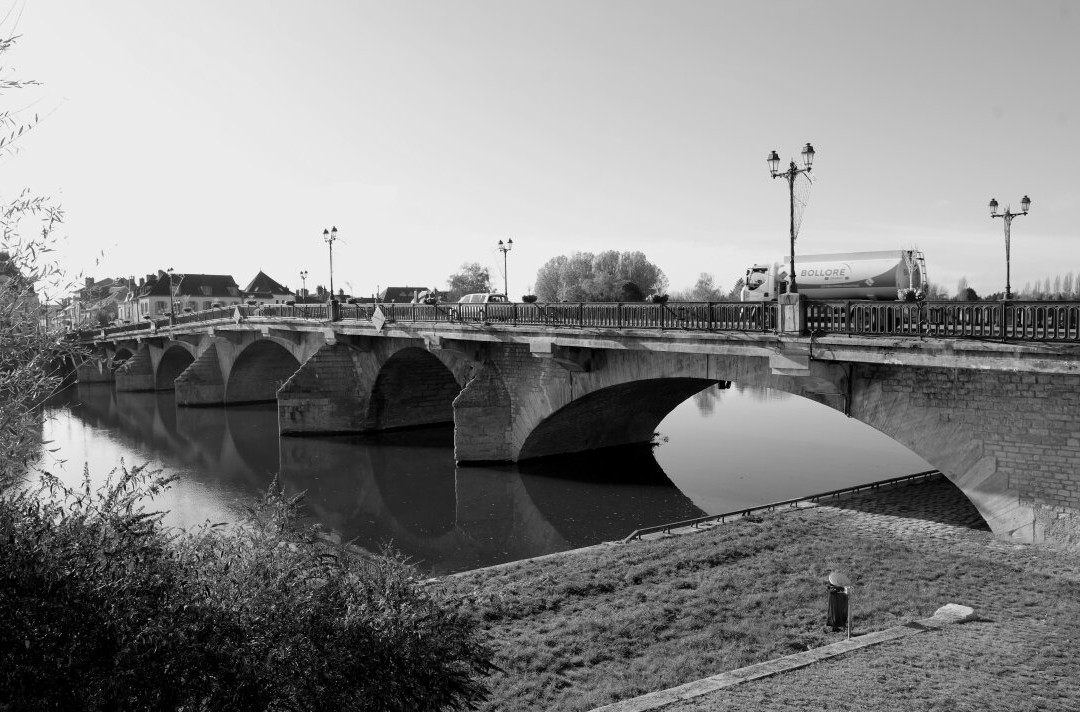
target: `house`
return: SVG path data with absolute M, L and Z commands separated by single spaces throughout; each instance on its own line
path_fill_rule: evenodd
M 118 318 L 120 304 L 126 299 L 129 281 L 121 278 L 108 278 L 97 280 L 92 277 L 85 277 L 83 286 L 75 292 L 64 308 L 64 322 L 74 328 L 99 326 Z
M 130 291 L 122 319 L 133 321 L 148 318 L 156 318 L 187 310 L 200 311 L 214 307 L 239 305 L 244 301 L 240 289 L 231 275 L 169 273 L 159 270 L 156 275 L 152 274 L 140 279 L 138 287 Z
M 296 301 L 296 295 L 286 287 L 277 282 L 260 270 L 253 280 L 242 291 L 243 299 L 249 303 L 254 302 L 259 305 L 268 304 L 283 304 L 288 301 Z

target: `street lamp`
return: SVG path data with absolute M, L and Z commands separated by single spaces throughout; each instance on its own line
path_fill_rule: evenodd
M 1012 298 L 1011 290 L 1010 259 L 1011 223 L 1014 217 L 1025 215 L 1029 212 L 1031 201 L 1026 194 L 1021 201 L 1021 213 L 1011 213 L 1011 206 L 1006 206 L 1004 213 L 998 213 L 998 202 L 992 198 L 989 204 L 992 218 L 1003 218 L 1004 226 L 1006 261 L 1006 282 L 1005 299 L 1008 300 Z
M 308 270 L 302 270 L 300 273 L 300 277 L 302 281 L 302 287 L 301 294 L 302 298 L 306 300 L 306 277 L 308 274 Z
M 329 246 L 330 285 L 330 299 L 334 300 L 333 277 L 333 264 L 332 253 L 333 243 L 337 238 L 337 229 L 335 225 L 330 231 L 324 228 L 323 235 L 324 241 L 326 241 Z
M 815 153 L 811 144 L 807 143 L 801 152 L 806 168 L 799 169 L 792 159 L 788 169 L 782 173 L 779 170 L 780 158 L 775 150 L 770 153 L 767 159 L 772 179 L 784 177 L 789 185 L 790 244 L 790 284 L 789 293 L 798 293 L 795 274 L 795 211 L 794 182 L 797 176 L 802 173 L 810 173 Z
M 170 306 L 170 316 L 175 318 L 175 305 L 179 288 L 185 275 L 180 273 L 179 280 L 174 284 L 174 269 L 170 267 L 167 271 L 169 278 Z
M 511 237 L 504 245 L 502 240 L 498 241 L 497 249 L 503 253 L 504 261 L 504 294 L 509 299 L 507 264 L 507 253 L 512 249 L 513 241 Z

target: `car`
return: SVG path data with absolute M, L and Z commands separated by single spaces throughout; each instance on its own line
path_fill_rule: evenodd
M 488 316 L 487 304 L 509 304 L 509 301 L 505 295 L 498 293 L 472 293 L 463 296 L 451 311 L 452 318 L 470 321 L 488 322 Z
M 458 302 L 460 304 L 477 304 L 500 303 L 506 303 L 509 301 L 505 295 L 497 293 L 473 293 L 464 295 Z

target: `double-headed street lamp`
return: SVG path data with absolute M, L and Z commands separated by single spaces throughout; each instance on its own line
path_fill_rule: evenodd
M 174 283 L 174 269 L 170 267 L 167 271 L 169 278 L 170 310 L 170 316 L 175 318 L 175 304 L 177 300 L 180 285 L 184 278 L 184 274 L 179 274 L 179 280 Z
M 302 286 L 301 295 L 303 299 L 306 299 L 306 278 L 308 274 L 308 270 L 302 270 L 300 273 L 300 277 L 302 281 Z
M 498 241 L 497 249 L 503 253 L 504 261 L 504 295 L 509 299 L 507 264 L 507 254 L 512 248 L 513 242 L 512 238 L 505 243 L 501 240 Z
M 811 172 L 815 152 L 811 144 L 807 143 L 801 152 L 806 168 L 798 168 L 792 159 L 787 172 L 779 172 L 780 158 L 775 150 L 770 153 L 767 159 L 769 165 L 771 177 L 776 178 L 782 177 L 787 179 L 789 186 L 790 243 L 790 259 L 789 263 L 790 275 L 790 284 L 789 293 L 798 293 L 795 275 L 795 239 L 796 235 L 795 222 L 795 210 L 794 181 L 799 174 Z
M 330 300 L 334 300 L 333 277 L 333 264 L 332 253 L 333 243 L 337 238 L 337 229 L 335 225 L 332 229 L 328 230 L 324 228 L 323 235 L 324 240 L 329 246 L 330 286 Z
M 1011 223 L 1013 218 L 1022 215 L 1026 215 L 1029 211 L 1031 202 L 1029 197 L 1026 194 L 1021 201 L 1021 213 L 1011 213 L 1011 206 L 1006 206 L 1004 213 L 998 213 L 998 202 L 992 198 L 989 204 L 992 218 L 1003 218 L 1005 239 L 1006 265 L 1006 282 L 1005 299 L 1008 300 L 1012 298 L 1011 290 L 1010 259 Z

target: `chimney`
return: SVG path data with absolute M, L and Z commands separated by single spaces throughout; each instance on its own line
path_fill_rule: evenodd
M 84 279 L 86 288 L 87 287 L 91 287 L 94 283 L 94 279 L 91 277 L 85 277 Z

